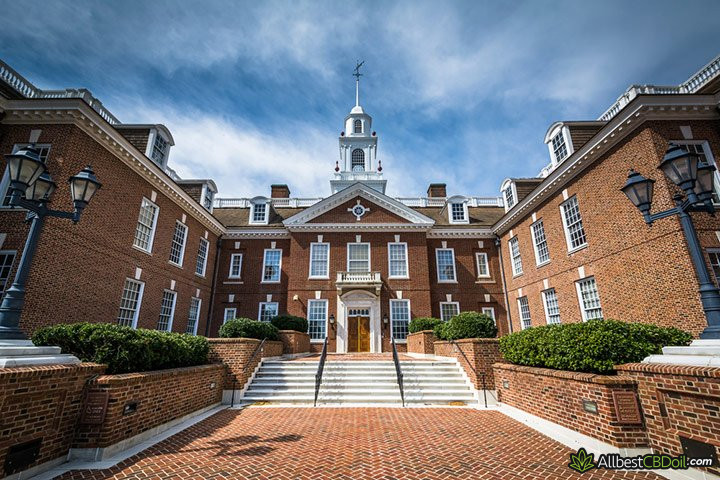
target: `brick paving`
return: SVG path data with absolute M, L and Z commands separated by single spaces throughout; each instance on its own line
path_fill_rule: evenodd
M 579 478 L 586 479 L 661 479 L 652 473 L 593 471 L 580 475 L 566 468 L 571 450 L 498 412 L 466 409 L 332 408 L 272 408 L 252 407 L 241 410 L 224 410 L 107 470 L 68 471 L 61 479 L 131 479 L 162 478 L 185 479 L 269 479 L 347 480 L 368 479 L 390 480 L 431 479 L 534 479 L 541 480 Z

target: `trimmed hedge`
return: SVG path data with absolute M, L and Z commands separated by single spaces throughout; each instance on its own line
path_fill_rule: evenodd
M 237 318 L 228 321 L 221 326 L 219 333 L 220 337 L 227 338 L 248 338 L 274 340 L 279 340 L 278 328 L 268 322 L 264 322 L 245 318 Z
M 408 327 L 410 333 L 415 333 L 426 330 L 433 330 L 438 325 L 442 323 L 441 319 L 430 317 L 419 317 L 411 320 Z
M 279 330 L 293 330 L 304 333 L 308 333 L 308 323 L 307 319 L 287 314 L 283 314 L 275 317 L 271 320 L 271 324 L 275 326 Z
M 499 342 L 501 352 L 506 360 L 515 364 L 572 371 L 596 373 L 610 373 L 614 371 L 614 366 L 619 364 L 639 362 L 651 354 L 660 354 L 663 346 L 686 346 L 692 341 L 692 334 L 678 329 L 647 324 L 596 319 L 585 322 L 562 324 L 534 327 L 502 337 Z
M 39 328 L 32 336 L 33 344 L 40 346 L 61 346 L 62 352 L 74 355 L 83 361 L 93 362 L 107 365 L 107 374 L 114 374 L 184 367 L 208 363 L 209 343 L 206 337 L 144 329 L 138 329 L 106 323 L 86 323 L 63 324 Z
M 487 315 L 472 311 L 469 311 L 460 313 L 452 318 L 447 322 L 443 322 L 435 326 L 434 331 L 435 336 L 441 340 L 452 340 L 468 338 L 494 338 L 497 333 L 497 328 L 494 321 Z

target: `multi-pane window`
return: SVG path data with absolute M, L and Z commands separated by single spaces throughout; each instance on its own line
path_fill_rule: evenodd
M 157 326 L 157 330 L 166 331 L 171 331 L 176 301 L 176 292 L 168 290 L 164 290 L 161 305 L 160 313 Z
M 214 197 L 214 193 L 207 185 L 204 187 L 203 204 L 204 208 L 208 210 L 212 210 Z
M 151 154 L 152 159 L 158 164 L 162 166 L 164 165 L 164 161 L 166 157 L 169 145 L 169 142 L 164 139 L 160 134 L 156 134 Z
M 0 254 L 0 297 L 5 292 L 12 268 L 16 254 L 16 251 L 2 251 Z
M 561 131 L 552 138 L 552 146 L 553 152 L 556 162 L 560 162 L 566 158 L 568 154 L 568 150 L 566 144 L 564 136 L 562 131 Z
M 145 251 L 149 252 L 151 251 L 159 209 L 156 205 L 146 198 L 143 198 L 141 203 L 134 241 L 134 246 Z
M 503 194 L 506 208 L 509 209 L 513 207 L 515 203 L 515 199 L 513 191 L 512 184 L 510 184 L 503 190 Z
M 362 122 L 360 119 L 356 119 L 355 121 L 354 119 L 354 133 L 362 133 Z
M 370 272 L 370 243 L 349 243 L 347 246 L 348 258 L 347 267 L 349 272 Z
M 230 320 L 237 318 L 237 309 L 235 308 L 226 308 L 224 309 L 223 320 L 223 324 Z
M 712 268 L 716 280 L 716 284 L 720 285 L 720 250 L 708 250 L 708 255 L 710 260 L 710 264 Z
M 388 243 L 389 269 L 389 277 L 394 278 L 408 278 L 407 244 L 403 242 Z
M 241 273 L 243 254 L 231 254 L 229 274 L 228 275 L 229 278 L 241 278 Z
M 354 172 L 361 172 L 365 170 L 365 158 L 364 151 L 358 148 L 353 150 L 351 156 L 351 170 Z
M 571 251 L 587 245 L 587 240 L 583 226 L 578 204 L 577 197 L 574 196 L 561 205 L 562 216 L 563 220 L 568 248 Z
M 180 222 L 176 222 L 175 228 L 171 244 L 170 257 L 170 262 L 177 265 L 182 266 L 188 230 L 187 226 Z
M 440 302 L 440 312 L 441 320 L 445 321 L 449 320 L 460 313 L 459 304 L 458 302 Z
M 527 296 L 523 296 L 518 298 L 518 308 L 520 316 L 521 323 L 522 329 L 525 329 L 531 327 L 531 321 L 529 305 Z
M 489 317 L 495 322 L 496 318 L 495 317 L 495 312 L 493 307 L 482 307 L 481 312 Z
M 259 308 L 258 321 L 270 322 L 274 317 L 278 316 L 278 302 L 260 302 Z
M 589 277 L 579 281 L 576 283 L 583 319 L 584 321 L 598 318 L 602 319 L 603 315 L 596 283 L 594 277 Z
M 546 316 L 546 320 L 548 324 L 557 324 L 561 323 L 559 305 L 557 296 L 556 292 L 554 288 L 550 288 L 542 292 L 543 301 L 545 309 Z
M 117 324 L 124 326 L 136 327 L 139 310 L 142 299 L 142 295 L 144 287 L 144 283 L 131 279 L 126 279 L 121 298 L 119 313 L 117 319 Z
M 436 257 L 438 282 L 455 282 L 456 280 L 455 260 L 454 255 L 454 250 L 450 248 L 441 248 L 436 250 Z
M 197 332 L 201 307 L 201 299 L 195 297 L 191 297 L 190 303 L 190 307 L 188 313 L 188 320 L 186 329 L 186 333 L 195 335 Z
M 326 336 L 326 330 L 328 307 L 328 300 L 308 300 L 308 333 L 311 340 L 323 340 Z
M 510 252 L 513 275 L 519 275 L 523 273 L 523 268 L 522 261 L 519 248 L 519 242 L 517 237 L 514 237 L 509 240 L 509 248 Z
M 451 203 L 451 219 L 452 223 L 463 223 L 467 221 L 466 210 L 465 204 L 457 202 L 458 203 Z
M 263 224 L 267 223 L 268 213 L 268 205 L 265 203 L 253 203 L 252 210 L 251 223 L 256 223 Z
M 697 154 L 701 163 L 705 163 L 716 166 L 713 156 L 706 141 L 692 140 L 694 141 L 675 141 L 675 143 L 681 146 L 690 152 Z M 712 197 L 714 203 L 720 203 L 720 173 L 717 169 L 714 173 L 715 177 L 713 184 L 715 191 Z
M 329 250 L 330 246 L 329 243 L 311 243 L 310 248 L 310 265 L 309 278 L 329 278 Z
M 12 192 L 10 188 L 10 179 L 8 167 L 6 167 L 4 174 L 0 183 L 0 189 L 2 201 L 2 206 L 9 206 Z M 48 157 L 51 145 L 49 144 L 34 144 L 34 148 L 38 150 L 40 160 L 45 163 L 47 162 L 47 157 Z M 12 153 L 17 153 L 17 151 L 30 145 L 30 144 L 25 143 L 21 144 L 15 144 L 13 147 Z
M 196 264 L 196 274 L 201 276 L 205 276 L 207 263 L 208 250 L 209 244 L 208 240 L 201 238 L 199 243 Z
M 410 319 L 410 300 L 390 300 L 390 311 L 392 335 L 395 340 L 405 340 L 409 332 L 408 327 Z
M 476 252 L 477 274 L 478 278 L 488 278 L 491 276 L 490 274 L 487 253 L 481 252 Z
M 550 261 L 549 251 L 542 218 L 531 225 L 532 236 L 537 265 L 541 265 Z
M 262 282 L 270 283 L 271 282 L 279 282 L 281 275 L 281 263 L 282 251 L 279 249 L 267 249 L 264 251 L 263 272 Z

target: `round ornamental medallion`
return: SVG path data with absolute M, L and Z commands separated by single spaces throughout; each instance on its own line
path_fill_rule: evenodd
M 347 210 L 350 212 L 355 216 L 357 221 L 361 220 L 361 218 L 366 212 L 370 210 L 371 209 L 367 208 L 361 204 L 359 200 L 358 199 L 358 203 Z

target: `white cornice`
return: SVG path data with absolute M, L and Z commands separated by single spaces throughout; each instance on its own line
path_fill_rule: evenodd
M 430 226 L 423 224 L 399 223 L 355 223 L 339 224 L 317 223 L 309 223 L 295 226 L 287 226 L 288 231 L 295 232 L 307 232 L 324 231 L 328 232 L 369 231 L 385 232 L 390 231 L 426 231 L 430 229 Z
M 427 234 L 427 238 L 495 238 L 495 235 L 489 226 L 488 228 L 459 228 L 431 229 Z
M 159 167 L 136 148 L 94 110 L 81 99 L 0 100 L 0 109 L 4 110 L 6 115 L 2 122 L 4 124 L 72 124 L 81 129 L 133 170 L 191 215 L 207 228 L 217 234 L 225 233 L 225 227 L 182 189 Z
M 280 228 L 281 229 L 240 229 L 228 228 L 222 238 L 230 238 L 234 239 L 243 238 L 290 238 L 290 234 L 288 230 Z

